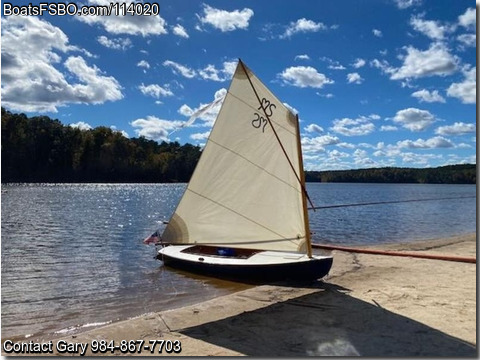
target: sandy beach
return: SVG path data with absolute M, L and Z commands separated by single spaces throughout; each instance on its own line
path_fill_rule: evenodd
M 446 356 L 451 357 L 476 356 L 476 264 L 413 258 L 363 254 L 333 251 L 334 261 L 331 273 L 321 281 L 303 284 L 281 283 L 257 286 L 212 300 L 182 308 L 150 314 L 58 339 L 35 339 L 34 343 L 51 342 L 53 351 L 40 355 L 80 355 L 81 347 L 73 344 L 86 344 L 83 355 L 188 356 L 221 356 L 244 355 L 268 357 L 281 356 L 329 355 L 350 356 Z M 476 233 L 444 239 L 379 246 L 374 248 L 471 257 L 476 257 Z M 144 340 L 141 352 L 123 354 L 118 349 L 114 352 L 92 353 L 92 342 L 102 340 L 120 345 L 122 340 Z M 159 355 L 160 341 L 153 352 L 144 348 L 153 340 L 170 340 L 181 347 L 181 352 L 167 352 L 167 345 Z M 72 351 L 61 352 L 57 346 L 58 341 L 62 346 L 67 344 Z M 2 348 L 2 355 L 15 355 L 7 354 Z

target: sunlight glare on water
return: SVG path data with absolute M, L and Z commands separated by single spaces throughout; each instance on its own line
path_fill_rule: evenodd
M 63 335 L 147 313 L 191 304 L 246 288 L 248 285 L 213 279 L 164 268 L 160 261 L 154 259 L 155 247 L 143 245 L 142 240 L 158 228 L 162 228 L 173 212 L 185 188 L 185 184 L 12 184 L 2 186 L 2 338 L 59 334 Z M 352 245 L 428 239 L 473 232 L 476 226 L 475 185 L 326 184 L 306 184 L 315 206 L 376 201 L 455 197 L 460 199 L 449 200 L 329 209 L 309 213 L 314 242 L 318 242 Z
M 2 243 L 2 336 L 21 336 L 27 334 L 51 333 L 69 329 L 73 330 L 82 326 L 124 319 L 144 313 L 176 307 L 229 293 L 245 286 L 233 283 L 200 277 L 190 277 L 179 271 L 166 270 L 155 257 L 154 247 L 143 245 L 142 240 L 169 218 L 185 188 L 185 184 L 157 185 L 120 184 L 48 185 L 2 185 Z

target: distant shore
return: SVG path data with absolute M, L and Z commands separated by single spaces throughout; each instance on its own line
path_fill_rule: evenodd
M 317 171 L 305 170 L 306 183 L 367 183 L 390 184 L 445 184 L 472 185 L 476 184 L 476 164 L 458 164 L 431 168 L 406 168 L 392 167 Z M 79 184 L 90 183 L 106 183 L 110 184 L 129 183 L 133 184 L 154 183 L 177 183 L 188 182 L 191 174 L 187 173 L 179 177 L 156 177 L 152 174 L 145 178 L 132 175 L 139 172 L 132 169 L 122 175 L 114 177 L 79 174 L 64 178 L 64 174 L 48 176 L 42 175 L 28 174 L 18 177 L 4 176 L 2 184 L 31 183 L 46 183 L 50 184 L 63 183 Z M 172 169 L 179 165 L 172 164 Z
M 115 323 L 86 332 L 57 339 L 37 339 L 32 342 L 51 344 L 52 352 L 40 355 L 80 355 L 83 345 L 86 356 L 111 355 L 111 351 L 92 353 L 92 344 L 98 345 L 100 340 L 120 346 L 122 340 L 148 344 L 153 340 L 166 340 L 169 346 L 179 345 L 182 352 L 174 353 L 173 347 L 163 350 L 163 355 L 223 356 L 240 355 L 265 356 L 341 355 L 384 356 L 476 356 L 476 264 L 359 254 L 334 251 L 334 265 L 330 274 L 321 282 L 298 284 L 281 283 L 256 287 L 201 303 L 177 309 L 148 314 L 132 319 Z M 469 257 L 476 257 L 476 233 L 448 238 L 411 243 L 376 246 L 376 249 L 403 250 Z M 132 355 L 158 355 L 158 345 L 154 353 L 144 348 Z M 72 352 L 61 352 L 68 343 Z M 122 355 L 118 349 L 113 355 Z
M 28 118 L 25 114 L 13 113 L 1 107 L 2 132 L 2 183 L 21 183 L 25 182 L 40 183 L 158 183 L 188 182 L 201 154 L 200 146 L 186 143 L 181 145 L 177 142 L 161 143 L 143 138 L 126 138 L 119 132 L 103 126 L 83 130 L 69 126 L 46 116 L 36 116 Z M 390 167 L 344 170 L 318 171 L 306 171 L 306 182 L 399 183 L 411 183 L 476 184 L 476 164 L 457 164 L 430 168 L 406 168 Z

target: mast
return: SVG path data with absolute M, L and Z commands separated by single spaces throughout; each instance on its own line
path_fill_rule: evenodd
M 302 188 L 302 203 L 306 235 L 305 233 L 307 248 L 307 253 L 308 257 L 312 258 L 312 249 L 310 231 L 308 214 L 307 203 L 307 195 L 305 185 L 305 177 L 303 161 L 301 145 L 299 123 L 298 114 L 296 114 L 297 143 L 299 162 L 299 167 L 300 177 L 302 185 L 301 190 Z

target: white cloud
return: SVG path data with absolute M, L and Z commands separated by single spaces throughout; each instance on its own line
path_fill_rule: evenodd
M 463 82 L 459 83 L 455 83 L 451 84 L 447 90 L 447 95 L 451 97 L 455 97 L 462 101 L 462 103 L 467 104 L 476 104 L 476 67 L 465 67 L 462 72 L 465 78 Z
M 434 117 L 429 111 L 415 108 L 409 108 L 398 111 L 393 119 L 394 122 L 399 124 L 403 127 L 411 131 L 423 131 L 436 121 Z
M 437 75 L 443 76 L 451 74 L 456 71 L 459 61 L 455 56 L 451 55 L 443 43 L 433 43 L 428 50 L 422 51 L 410 46 L 406 48 L 407 53 L 403 58 L 403 65 L 397 69 L 390 69 L 386 68 L 386 72 L 391 72 L 391 79 L 396 80 L 410 78 L 418 78 Z
M 385 60 L 381 60 L 375 59 L 370 62 L 370 66 L 372 66 L 381 70 L 383 72 L 381 73 L 389 74 L 393 74 L 396 70 L 394 67 L 390 66 L 390 64 Z
M 429 20 L 425 20 L 418 16 L 412 16 L 411 21 L 410 19 L 410 24 L 416 31 L 420 32 L 428 37 L 433 40 L 444 40 L 445 33 L 451 31 L 452 28 L 448 28 L 447 26 L 442 25 L 437 21 Z
M 398 8 L 403 10 L 413 6 L 417 6 L 421 4 L 422 2 L 422 0 L 395 0 L 395 2 Z
M 329 98 L 333 98 L 335 96 L 331 93 L 324 94 L 317 92 L 316 93 L 317 95 L 321 97 Z
M 74 91 L 81 102 L 98 104 L 106 101 L 107 100 L 118 100 L 124 97 L 121 93 L 119 84 L 114 78 L 101 75 L 101 72 L 94 64 L 92 68 L 88 66 L 83 58 L 78 56 L 76 57 L 71 56 L 64 63 L 65 67 L 81 81 L 86 85 L 79 84 L 74 86 Z
M 116 50 L 122 50 L 124 51 L 132 47 L 132 43 L 130 39 L 128 38 L 116 38 L 110 39 L 105 36 L 101 36 L 97 37 L 97 41 L 102 45 L 108 48 Z
M 398 166 L 397 157 L 402 162 L 406 164 L 414 164 L 424 166 L 431 166 L 433 161 L 437 162 L 440 160 L 444 160 L 445 153 L 441 152 L 437 153 L 430 153 L 429 150 L 442 149 L 455 149 L 464 147 L 468 148 L 468 144 L 461 144 L 457 145 L 441 136 L 438 136 L 427 139 L 420 139 L 414 140 L 410 139 L 399 141 L 395 144 L 386 144 L 382 142 L 378 143 L 376 147 L 377 151 L 373 153 L 374 156 L 383 158 L 380 164 L 383 166 Z M 415 152 L 404 152 L 405 149 L 415 150 Z M 450 153 L 446 156 L 450 157 L 455 155 Z M 459 163 L 462 161 L 455 161 L 454 163 Z
M 377 29 L 373 29 L 372 31 L 373 35 L 377 37 L 381 37 L 383 36 L 382 31 L 381 31 Z
M 431 103 L 434 102 L 438 102 L 445 103 L 445 99 L 439 94 L 437 90 L 435 90 L 431 92 L 425 89 L 422 89 L 411 94 L 412 97 L 416 97 L 421 102 L 427 102 Z
M 397 142 L 397 147 L 401 149 L 403 148 L 416 149 L 426 149 L 445 148 L 449 148 L 454 147 L 454 144 L 449 140 L 441 136 L 437 136 L 426 140 L 418 139 L 414 141 L 410 140 L 406 140 Z
M 198 70 L 199 75 L 205 80 L 209 80 L 221 82 L 231 79 L 233 75 L 237 65 L 237 61 L 223 62 L 223 69 L 216 69 L 214 65 L 210 64 L 202 70 Z
M 167 34 L 165 19 L 158 15 L 154 16 L 147 16 L 137 15 L 117 16 L 113 14 L 110 16 L 76 16 L 75 19 L 90 25 L 98 25 L 103 26 L 104 30 L 112 34 L 119 34 L 140 35 L 144 37 L 151 35 L 158 35 Z M 110 2 L 109 0 L 89 0 L 89 5 L 98 5 L 109 6 Z
M 307 132 L 311 133 L 314 132 L 321 133 L 325 130 L 323 128 L 316 124 L 309 124 L 308 126 L 304 128 Z
M 146 60 L 142 60 L 136 64 L 138 65 L 136 66 L 141 67 L 145 69 L 150 69 L 150 65 Z
M 113 126 L 110 126 L 110 130 L 111 129 L 114 131 L 119 133 L 126 138 L 129 138 L 129 136 L 127 132 L 123 130 L 117 130 L 117 127 L 115 125 L 111 125 Z
M 216 69 L 214 65 L 210 64 L 203 69 L 199 71 L 200 76 L 204 79 L 208 80 L 219 81 L 223 81 L 226 80 L 222 78 L 219 72 L 220 71 Z
M 147 86 L 146 86 L 142 83 L 138 88 L 144 95 L 148 95 L 158 99 L 162 96 L 164 97 L 168 96 L 172 96 L 174 95 L 172 91 L 166 87 L 161 87 L 160 85 L 156 84 L 151 84 Z
M 470 156 L 462 157 L 459 156 L 455 154 L 448 154 L 448 157 L 441 166 L 451 165 L 462 164 L 476 164 L 477 160 L 476 156 L 475 154 Z
M 347 158 L 351 155 L 345 152 L 341 152 L 336 149 L 335 149 L 331 151 L 327 151 L 328 157 L 334 159 Z
M 193 140 L 199 141 L 203 141 L 207 140 L 210 134 L 210 131 L 206 131 L 208 132 L 201 133 L 197 133 L 190 135 L 190 138 Z
M 328 69 L 335 70 L 345 70 L 346 68 L 344 66 L 337 62 L 333 63 L 329 65 L 328 64 Z
M 362 83 L 364 79 L 357 73 L 355 72 L 356 73 L 351 73 L 347 74 L 347 79 L 349 84 L 350 83 L 361 84 Z
M 471 47 L 475 47 L 476 45 L 476 34 L 462 34 L 458 36 L 457 35 L 457 39 L 461 44 L 462 46 Z
M 295 56 L 295 59 L 293 60 L 310 60 L 310 57 L 306 54 L 302 54 L 304 55 L 299 55 Z
M 184 104 L 178 109 L 178 113 L 184 116 L 189 117 L 195 112 L 194 110 L 187 105 L 185 104 Z
M 174 26 L 172 30 L 175 35 L 185 38 L 189 38 L 189 36 L 185 29 L 182 25 L 178 24 L 175 26 Z
M 214 65 L 210 64 L 202 69 L 195 70 L 181 64 L 168 60 L 163 62 L 163 66 L 170 67 L 175 74 L 179 74 L 187 78 L 199 77 L 206 80 L 210 80 L 214 81 L 221 82 L 231 79 L 235 71 L 237 65 L 237 61 L 227 61 L 223 62 L 223 68 L 217 69 Z
M 387 125 L 383 125 L 380 127 L 380 131 L 395 131 L 399 129 L 395 126 Z
M 333 149 L 335 150 L 318 152 L 304 155 L 304 164 L 306 169 L 309 170 L 314 171 L 331 170 L 348 169 L 352 168 L 352 164 L 348 161 L 351 157 L 351 155 L 345 152 L 337 151 L 339 150 Z
M 355 62 L 352 66 L 357 69 L 363 67 L 366 63 L 366 61 L 364 59 L 358 58 L 355 61 Z
M 343 142 L 339 142 L 337 145 L 338 147 L 348 149 L 355 149 L 356 145 L 355 145 L 351 143 Z
M 222 71 L 226 77 L 231 78 L 233 75 L 235 71 L 238 64 L 238 61 L 236 60 L 234 61 L 227 61 L 223 63 L 223 67 Z
M 250 19 L 254 14 L 253 10 L 246 8 L 242 10 L 236 10 L 229 12 L 229 11 L 217 9 L 203 3 L 203 16 L 198 16 L 202 24 L 209 24 L 215 28 L 221 30 L 222 32 L 233 31 L 239 29 L 248 29 Z
M 316 69 L 312 67 L 299 66 L 295 67 L 290 67 L 286 69 L 280 74 L 276 75 L 282 79 L 284 83 L 294 86 L 304 88 L 306 87 L 321 88 L 326 84 L 332 84 L 334 81 L 327 78 L 324 74 L 318 73 Z
M 175 74 L 179 74 L 187 78 L 192 78 L 196 76 L 196 71 L 192 69 L 180 64 L 170 60 L 167 60 L 163 62 L 164 66 L 172 68 L 172 70 Z
M 259 41 L 264 41 L 271 40 L 279 38 L 279 37 L 278 33 L 284 31 L 284 25 L 282 28 L 282 25 L 275 23 L 268 22 L 268 23 L 262 25 L 262 27 L 260 31 L 260 36 L 258 36 Z
M 468 29 L 474 30 L 476 25 L 476 12 L 475 8 L 469 8 L 465 11 L 466 12 L 458 17 L 459 23 L 462 26 Z
M 435 134 L 440 135 L 461 135 L 471 133 L 475 133 L 476 131 L 476 125 L 474 124 L 469 124 L 461 122 L 456 122 L 452 125 L 442 126 L 438 127 L 435 131 Z
M 340 139 L 338 137 L 330 135 L 325 135 L 317 137 L 312 138 L 306 137 L 302 137 L 301 142 L 303 151 L 306 153 L 316 152 L 321 151 L 325 151 L 326 146 L 334 145 L 340 143 Z
M 376 163 L 368 157 L 368 153 L 364 150 L 358 149 L 356 149 L 353 154 L 355 164 L 358 166 L 367 167 L 371 167 L 376 165 Z
M 320 60 L 321 60 L 328 63 L 328 69 L 335 70 L 344 70 L 346 69 L 342 64 L 337 61 L 327 57 L 321 57 Z
M 299 114 L 298 113 L 298 110 L 292 106 L 285 102 L 282 104 L 295 115 Z
M 77 128 L 81 130 L 88 130 L 92 129 L 92 125 L 91 127 L 88 123 L 82 121 L 78 121 L 80 122 L 70 124 L 69 126 L 75 128 Z
M 328 69 L 335 70 L 345 70 L 346 68 L 342 65 L 341 64 L 335 65 L 333 64 L 328 66 Z
M 57 108 L 72 103 L 81 103 L 98 104 L 123 98 L 120 85 L 116 79 L 106 75 L 94 65 L 87 65 L 86 61 L 80 56 L 69 56 L 64 62 L 61 55 L 74 51 L 88 52 L 69 44 L 68 38 L 62 30 L 43 20 L 36 17 L 13 16 L 2 19 L 2 69 L 2 102 L 5 107 L 18 111 L 57 112 Z M 66 68 L 67 76 L 62 72 Z
M 137 136 L 142 136 L 148 139 L 158 141 L 168 141 L 168 134 L 172 131 L 180 127 L 184 122 L 176 120 L 173 121 L 160 119 L 154 116 L 148 116 L 145 120 L 143 118 L 134 120 L 129 124 L 136 130 L 134 130 Z
M 319 22 L 317 23 L 311 20 L 307 20 L 306 18 L 301 18 L 295 22 L 291 22 L 287 28 L 284 34 L 279 37 L 282 38 L 288 38 L 295 34 L 299 33 L 316 32 L 322 30 L 326 30 L 327 28 L 323 23 Z
M 411 164 L 425 167 L 429 166 L 430 162 L 433 160 L 437 160 L 442 159 L 442 155 L 426 154 L 421 154 L 410 152 L 402 152 L 397 156 L 401 157 L 403 163 L 407 164 Z
M 4 49 L 10 51 L 14 49 L 15 45 L 19 48 L 18 52 L 24 54 L 31 54 L 37 51 L 39 56 L 53 60 L 58 58 L 53 51 L 67 52 L 70 50 L 79 50 L 78 48 L 69 44 L 69 40 L 66 34 L 59 28 L 42 19 L 35 17 L 11 16 L 13 17 L 6 17 L 2 19 L 2 36 L 6 42 L 5 45 L 2 40 L 2 54 Z M 18 46 L 21 42 L 22 46 Z
M 333 125 L 330 129 L 335 132 L 347 136 L 360 136 L 367 135 L 371 133 L 375 130 L 375 126 L 372 122 L 372 120 L 378 120 L 377 115 L 372 115 L 368 116 L 361 116 L 355 119 L 347 118 L 340 119 L 336 119 L 333 121 Z

